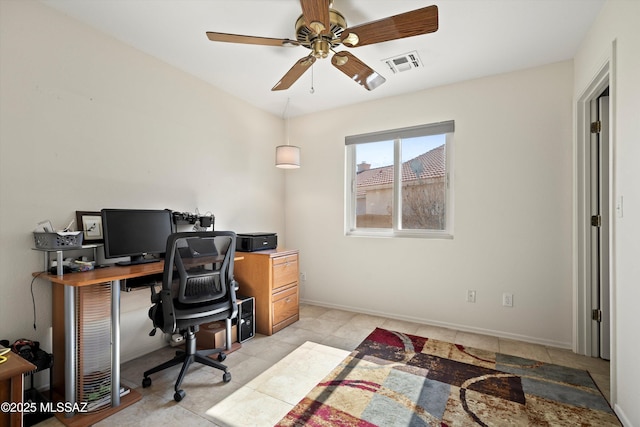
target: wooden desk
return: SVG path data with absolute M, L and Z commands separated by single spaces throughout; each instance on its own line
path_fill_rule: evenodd
M 85 349 L 84 325 L 90 321 L 95 321 L 95 317 L 110 318 L 110 359 L 111 408 L 85 414 L 56 414 L 57 418 L 68 426 L 80 426 L 91 425 L 140 400 L 141 396 L 137 391 L 132 390 L 120 399 L 120 280 L 163 273 L 164 263 L 161 261 L 156 263 L 100 268 L 90 271 L 58 275 L 38 273 L 32 273 L 51 282 L 53 286 L 52 305 L 52 318 L 53 330 L 52 349 L 54 356 L 54 377 L 51 386 L 57 396 L 63 396 L 62 401 L 75 404 L 79 395 L 78 384 L 84 381 L 82 377 L 78 378 L 77 374 L 82 373 L 84 360 L 81 356 Z M 94 317 L 88 321 L 85 311 Z
M 0 365 L 0 402 L 10 402 L 19 405 L 23 403 L 23 385 L 24 373 L 35 370 L 36 366 L 25 360 L 13 352 L 10 352 L 5 355 L 8 360 Z M 19 411 L 14 411 L 10 412 L 0 411 L 0 426 L 19 427 L 23 426 L 23 413 Z
M 164 261 L 154 263 L 100 268 L 90 271 L 72 273 L 61 275 L 38 273 L 32 274 L 51 282 L 53 286 L 52 305 L 53 303 L 52 318 L 53 330 L 52 351 L 54 355 L 54 377 L 52 387 L 56 395 L 63 396 L 63 402 L 77 403 L 78 392 L 77 387 L 78 381 L 77 372 L 82 372 L 83 360 L 75 356 L 84 350 L 83 325 L 86 322 L 82 311 L 87 307 L 95 315 L 110 318 L 111 368 L 111 408 L 101 410 L 88 414 L 56 414 L 57 418 L 67 426 L 86 426 L 91 425 L 140 400 L 142 396 L 133 389 L 126 395 L 120 398 L 120 280 L 153 275 L 164 272 Z M 110 294 L 108 303 L 102 304 L 100 298 L 104 299 L 106 291 Z M 241 255 L 234 257 L 235 261 L 244 259 Z

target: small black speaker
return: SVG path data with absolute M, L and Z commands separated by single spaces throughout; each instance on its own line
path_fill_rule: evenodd
M 254 321 L 255 313 L 255 299 L 252 297 L 247 297 L 237 296 L 238 306 L 238 342 L 241 343 L 255 337 L 255 325 Z

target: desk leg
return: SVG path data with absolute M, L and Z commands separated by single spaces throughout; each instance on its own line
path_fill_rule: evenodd
M 225 347 L 227 351 L 231 350 L 232 346 L 232 338 L 231 334 L 232 328 L 232 320 L 230 319 L 225 319 L 226 336 L 225 341 Z
M 116 407 L 120 405 L 120 280 L 113 280 L 111 283 L 111 332 L 112 348 L 111 385 L 111 397 L 112 407 Z
M 65 400 L 73 406 L 76 402 L 76 357 L 77 351 L 76 344 L 76 318 L 75 313 L 76 309 L 75 304 L 75 287 L 66 285 L 64 287 L 64 303 L 65 357 Z M 73 413 L 66 413 L 65 416 L 70 417 L 74 415 Z

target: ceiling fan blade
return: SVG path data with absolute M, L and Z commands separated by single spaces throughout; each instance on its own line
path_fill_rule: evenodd
M 307 71 L 316 60 L 315 56 L 309 55 L 309 56 L 302 58 L 295 63 L 292 67 L 281 79 L 272 89 L 272 91 L 285 90 L 287 89 L 300 78 L 305 71 Z
M 274 46 L 298 46 L 300 43 L 296 40 L 261 37 L 241 35 L 213 32 L 207 32 L 207 37 L 212 41 L 248 44 Z
M 302 10 L 307 26 L 317 34 L 319 34 L 330 29 L 330 21 L 329 12 L 330 0 L 300 0 Z
M 349 77 L 364 87 L 368 90 L 372 90 L 376 88 L 387 80 L 349 52 L 345 51 L 341 52 L 337 52 L 332 58 L 331 61 L 333 65 Z
M 361 46 L 425 34 L 437 31 L 438 27 L 438 10 L 437 6 L 433 5 L 427 7 L 408 12 L 345 29 L 340 37 L 343 44 L 348 47 L 354 47 Z

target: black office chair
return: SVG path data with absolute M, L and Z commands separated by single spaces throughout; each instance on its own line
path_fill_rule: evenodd
M 190 364 L 195 361 L 224 371 L 223 378 L 224 383 L 231 381 L 231 374 L 221 362 L 225 359 L 224 348 L 196 351 L 196 335 L 199 325 L 214 321 L 226 320 L 227 342 L 229 342 L 230 322 L 237 315 L 236 292 L 236 283 L 233 279 L 233 271 L 236 242 L 236 234 L 230 231 L 213 231 L 209 232 L 197 232 L 175 233 L 168 238 L 165 260 L 162 289 L 158 295 L 152 285 L 152 306 L 149 311 L 149 315 L 155 327 L 149 335 L 155 335 L 156 327 L 168 334 L 181 333 L 184 337 L 186 351 L 178 351 L 173 359 L 144 372 L 143 389 L 151 385 L 150 375 L 182 363 L 182 368 L 175 384 L 174 399 L 179 402 L 185 397 L 185 392 L 179 388 Z M 218 362 L 207 356 L 218 353 Z

